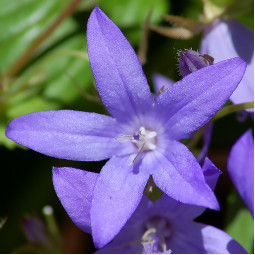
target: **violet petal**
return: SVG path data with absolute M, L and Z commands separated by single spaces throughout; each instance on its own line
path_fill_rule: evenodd
M 172 142 L 167 152 L 163 155 L 159 153 L 155 153 L 147 156 L 146 161 L 146 167 L 152 174 L 155 184 L 165 193 L 174 199 L 183 203 L 192 204 L 194 205 L 207 207 L 212 209 L 219 210 L 219 205 L 215 196 L 210 187 L 206 184 L 201 167 L 191 152 L 187 148 L 186 146 L 178 142 Z
M 142 67 L 135 52 L 130 44 L 119 29 L 97 6 L 92 12 L 88 21 L 87 30 L 87 37 L 88 53 L 91 67 L 99 93 L 108 111 L 116 118 L 122 121 L 130 120 L 141 113 L 146 112 L 152 103 L 152 96 L 145 76 L 143 72 Z
M 254 35 L 253 31 L 249 29 L 245 26 L 238 22 L 233 20 L 216 20 L 213 24 L 206 29 L 204 34 L 201 45 L 201 53 L 210 55 L 214 58 L 216 62 L 235 57 L 240 57 L 247 62 L 247 69 L 243 78 L 240 84 L 234 92 L 230 98 L 232 102 L 236 104 L 254 101 Z
M 92 232 L 94 243 L 97 248 L 101 248 L 112 240 L 118 233 L 130 217 L 137 207 L 142 197 L 144 189 L 149 178 L 149 174 L 139 169 L 141 161 L 136 161 L 131 165 L 130 165 L 135 155 L 124 157 L 112 157 L 101 170 L 100 175 L 96 183 L 94 191 L 94 196 L 92 202 L 91 214 Z
M 60 111 L 50 111 L 38 112 L 25 115 L 19 117 L 10 122 L 6 131 L 6 136 L 16 142 L 24 146 L 46 155 L 58 158 L 73 160 L 86 161 L 102 160 L 109 158 L 114 154 L 121 153 L 122 143 L 119 142 L 114 138 L 118 135 L 116 121 L 111 117 L 94 113 L 90 113 L 68 110 L 62 110 Z
M 253 138 L 252 134 L 250 130 L 248 130 L 238 139 L 231 149 L 228 161 L 228 171 L 232 181 L 239 193 L 242 198 L 246 204 L 252 215 L 254 218 L 254 149 Z
M 168 246 L 171 248 L 174 253 L 184 253 L 195 254 L 199 253 L 206 254 L 245 254 L 247 253 L 240 244 L 239 244 L 230 236 L 226 233 L 214 227 L 207 225 L 199 223 L 193 222 L 178 222 L 180 226 L 175 226 L 175 234 L 172 239 L 168 242 Z
M 221 109 L 224 104 L 228 99 L 238 85 L 242 78 L 246 68 L 246 64 L 241 58 L 233 58 L 198 70 L 198 71 L 192 73 L 162 92 L 157 98 L 156 106 L 166 120 L 165 128 L 167 128 L 172 138 L 178 140 L 186 137 L 202 126 L 207 123 L 216 112 Z
M 71 168 L 67 167 L 62 167 L 60 168 L 53 168 L 53 182 L 56 193 L 62 204 L 69 216 L 76 225 L 82 230 L 87 233 L 91 233 L 90 210 L 92 201 L 94 186 L 96 182 L 97 178 L 99 174 L 78 169 Z

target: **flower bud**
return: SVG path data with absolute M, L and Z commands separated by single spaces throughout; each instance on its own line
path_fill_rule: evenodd
M 191 50 L 185 50 L 180 52 L 179 53 L 179 69 L 180 73 L 183 77 L 191 73 L 209 65 L 213 64 L 214 59 L 210 56 L 205 54 L 204 55 L 200 55 L 198 52 Z
M 44 224 L 41 220 L 28 216 L 24 218 L 22 222 L 24 229 L 26 235 L 30 242 L 32 243 L 44 245 L 47 245 L 49 240 L 48 233 L 48 232 Z

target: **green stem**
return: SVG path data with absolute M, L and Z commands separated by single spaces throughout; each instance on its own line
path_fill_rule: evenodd
M 195 148 L 203 133 L 206 128 L 209 124 L 210 123 L 221 118 L 226 116 L 227 115 L 235 112 L 252 108 L 254 108 L 254 102 L 249 102 L 247 103 L 236 104 L 228 106 L 227 106 L 223 108 L 206 124 L 194 133 L 194 135 L 188 146 L 189 149 L 191 150 Z
M 49 232 L 54 236 L 59 236 L 59 232 L 56 221 L 54 215 L 53 208 L 50 206 L 44 206 L 42 210 L 43 214 L 45 217 L 46 222 Z
M 244 103 L 231 105 L 223 108 L 209 121 L 212 122 L 225 116 L 232 113 L 243 110 L 254 108 L 254 102 L 247 102 L 249 103 Z

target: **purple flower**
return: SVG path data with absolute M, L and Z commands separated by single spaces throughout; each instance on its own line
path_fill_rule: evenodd
M 231 101 L 236 104 L 254 101 L 254 33 L 249 29 L 240 23 L 236 21 L 232 20 L 225 20 L 221 19 L 216 21 L 208 27 L 205 30 L 202 41 L 200 50 L 202 54 L 208 54 L 215 58 L 215 62 L 217 62 L 234 57 L 240 57 L 247 62 L 247 67 L 246 72 L 240 84 L 230 98 Z M 253 111 L 252 109 L 247 111 Z
M 160 199 L 153 203 L 144 195 L 137 209 L 120 232 L 112 242 L 97 252 L 100 253 L 171 253 L 246 253 L 242 247 L 227 234 L 220 230 L 211 226 L 192 221 L 204 212 L 205 208 L 184 204 L 177 201 L 165 195 L 163 195 Z M 100 174 L 93 173 L 71 168 L 53 168 L 53 181 L 55 190 L 62 204 L 75 224 L 84 231 L 91 233 L 89 212 L 92 204 L 93 189 Z M 207 157 L 203 167 L 203 173 L 206 181 L 213 190 L 221 173 Z
M 26 216 L 23 220 L 22 222 L 25 233 L 30 242 L 36 244 L 44 246 L 49 246 L 50 242 L 50 235 L 47 230 L 47 229 L 42 221 L 36 218 L 33 218 L 29 216 Z
M 228 161 L 228 171 L 233 183 L 237 189 L 241 197 L 246 204 L 252 215 L 254 218 L 254 149 L 253 138 L 252 134 L 250 130 L 248 130 L 238 139 L 231 149 Z
M 22 145 L 50 156 L 72 160 L 89 161 L 96 161 L 111 158 L 102 169 L 95 186 L 91 210 L 91 218 L 92 232 L 96 247 L 101 247 L 110 242 L 123 226 L 137 207 L 142 197 L 144 189 L 151 174 L 156 185 L 169 196 L 181 202 L 218 209 L 218 203 L 212 191 L 206 183 L 200 166 L 191 152 L 179 140 L 189 135 L 202 126 L 221 108 L 235 89 L 242 78 L 246 68 L 246 64 L 241 58 L 236 58 L 213 65 L 194 72 L 162 92 L 157 98 L 151 93 L 140 63 L 133 49 L 119 29 L 97 6 L 88 20 L 87 35 L 88 52 L 91 66 L 97 88 L 104 104 L 109 112 L 113 117 L 90 113 L 66 110 L 31 113 L 13 120 L 9 125 L 6 132 L 7 137 Z

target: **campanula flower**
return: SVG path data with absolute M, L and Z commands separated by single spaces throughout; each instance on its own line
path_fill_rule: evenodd
M 228 160 L 228 171 L 232 181 L 238 192 L 250 211 L 252 216 L 254 217 L 254 149 L 253 138 L 251 130 L 248 130 L 238 139 L 231 149 L 230 154 Z
M 254 101 L 254 33 L 250 29 L 238 22 L 234 20 L 230 20 L 218 19 L 213 22 L 210 26 L 207 26 L 204 32 L 201 44 L 200 52 L 203 54 L 209 54 L 214 58 L 216 63 L 225 59 L 236 57 L 240 57 L 247 62 L 247 68 L 244 76 L 240 84 L 230 98 L 231 101 L 236 104 Z M 247 111 L 253 111 L 252 109 Z
M 104 104 L 111 116 L 68 110 L 39 112 L 25 115 L 13 120 L 8 126 L 6 132 L 7 137 L 20 144 L 47 155 L 64 159 L 84 161 L 96 161 L 111 158 L 103 167 L 95 186 L 91 210 L 91 219 L 92 231 L 96 247 L 101 247 L 108 243 L 120 230 L 138 206 L 148 179 L 152 176 L 155 183 L 164 193 L 181 202 L 216 209 L 220 208 L 214 194 L 205 181 L 202 170 L 192 153 L 179 140 L 186 137 L 205 124 L 226 102 L 241 80 L 246 68 L 246 63 L 240 58 L 231 59 L 199 70 L 187 76 L 164 91 L 156 98 L 151 92 L 139 61 L 133 49 L 119 29 L 97 6 L 89 18 L 87 28 L 87 41 L 90 64 L 98 91 Z
M 144 195 L 138 207 L 126 224 L 112 242 L 96 252 L 109 254 L 118 253 L 197 253 L 245 253 L 244 249 L 226 233 L 214 227 L 192 221 L 204 212 L 205 208 L 184 204 L 169 197 L 164 194 L 160 199 L 155 202 L 151 201 Z M 55 190 L 63 206 L 75 224 L 84 231 L 91 233 L 91 224 L 89 212 L 91 207 L 93 196 L 93 190 L 99 177 L 99 174 L 71 168 L 53 168 L 53 181 Z M 209 186 L 213 190 L 221 173 L 207 157 L 203 166 L 203 173 L 206 181 Z M 112 214 L 116 214 L 113 209 Z

